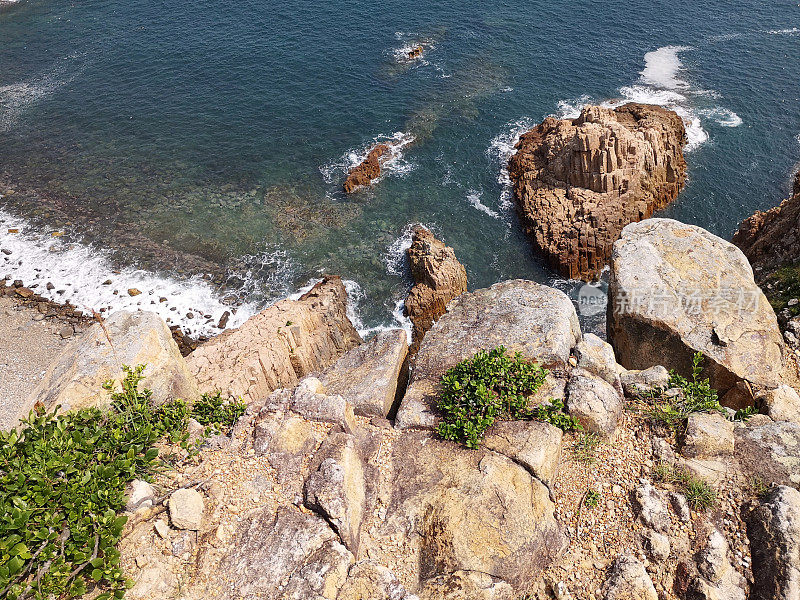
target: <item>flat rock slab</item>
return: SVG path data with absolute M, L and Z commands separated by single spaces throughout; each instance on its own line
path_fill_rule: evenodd
M 567 367 L 570 353 L 582 336 L 573 303 L 563 292 L 534 282 L 523 280 L 511 280 L 458 297 L 448 306 L 448 310 L 427 333 L 416 357 L 412 370 L 409 387 L 398 411 L 396 423 L 398 427 L 433 427 L 438 419 L 436 407 L 441 377 L 448 369 L 482 349 L 488 350 L 503 345 L 510 353 L 519 352 L 527 359 L 536 361 L 548 368 L 562 370 Z
M 248 403 L 262 401 L 271 392 L 279 388 L 295 386 L 302 377 L 324 369 L 362 341 L 346 314 L 347 293 L 339 277 L 326 277 L 298 300 L 288 299 L 278 302 L 249 319 L 237 329 L 227 330 L 197 348 L 188 358 L 189 366 L 203 392 L 221 391 L 225 396 L 242 399 Z
M 756 423 L 749 423 L 735 428 L 735 454 L 743 471 L 750 475 L 760 477 L 767 485 L 771 483 L 796 486 L 800 485 L 800 425 L 789 422 L 772 422 L 763 417 L 750 420 Z
M 386 520 L 378 533 L 378 537 L 406 536 L 414 544 L 420 567 L 420 583 L 459 571 L 481 572 L 506 582 L 518 592 L 565 549 L 566 539 L 554 516 L 554 507 L 547 488 L 520 466 L 504 456 L 485 450 L 468 450 L 456 444 L 435 439 L 428 431 L 406 432 L 395 442 L 391 456 L 393 475 Z
M 783 368 L 784 344 L 773 309 L 753 279 L 753 272 L 746 258 L 736 246 L 700 228 L 669 219 L 651 219 L 626 226 L 613 250 L 609 291 L 608 337 L 614 347 L 618 361 L 627 369 L 645 369 L 653 365 L 662 365 L 686 375 L 690 374 L 692 354 L 700 351 L 704 358 L 705 374 L 722 396 L 739 382 L 746 381 L 758 387 L 777 387 Z
M 360 415 L 386 417 L 392 409 L 395 402 L 399 383 L 404 386 L 407 373 L 408 340 L 405 331 L 396 329 L 380 332 L 363 344 L 354 348 L 346 353 L 318 377 L 329 395 L 340 395 L 352 404 L 355 412 Z

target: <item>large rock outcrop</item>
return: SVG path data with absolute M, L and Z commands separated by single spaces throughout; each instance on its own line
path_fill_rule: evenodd
M 762 503 L 752 511 L 748 518 L 747 531 L 751 543 L 754 583 L 751 596 L 752 600 L 792 600 L 800 597 L 800 493 L 796 489 L 784 486 L 779 486 L 772 489 Z
M 519 352 L 527 359 L 536 361 L 545 367 L 561 371 L 567 368 L 571 351 L 581 338 L 581 331 L 574 305 L 564 293 L 556 289 L 526 280 L 510 280 L 461 296 L 450 303 L 447 313 L 440 318 L 426 335 L 416 357 L 408 388 L 398 411 L 396 423 L 398 427 L 433 427 L 437 419 L 436 405 L 440 389 L 441 376 L 460 361 L 471 357 L 479 350 L 505 346 L 510 353 Z
M 139 388 L 152 390 L 155 403 L 181 398 L 191 402 L 200 397 L 198 386 L 167 325 L 156 313 L 120 311 L 111 315 L 101 323 L 97 323 L 67 346 L 50 367 L 42 380 L 30 394 L 18 417 L 26 416 L 36 402 L 41 402 L 48 411 L 61 404 L 62 410 L 74 410 L 91 406 L 108 407 L 111 395 L 101 386 L 108 380 L 119 382 L 123 375 L 122 366 L 147 365 Z
M 778 206 L 766 211 L 759 211 L 743 221 L 731 242 L 740 248 L 753 266 L 758 279 L 784 264 L 796 261 L 800 255 L 800 171 L 795 178 L 793 195 Z
M 361 339 L 346 314 L 347 293 L 339 277 L 328 276 L 297 300 L 282 300 L 249 319 L 237 329 L 227 331 L 203 344 L 188 357 L 188 364 L 202 391 L 212 392 L 218 390 L 231 397 L 241 397 L 247 402 L 262 400 L 273 390 L 283 387 L 292 387 L 304 376 L 327 367 L 344 353 L 361 343 Z
M 349 194 L 361 188 L 369 185 L 381 175 L 381 162 L 390 154 L 392 149 L 389 143 L 380 143 L 371 148 L 366 158 L 349 172 L 347 177 L 343 185 L 344 192 Z
M 645 369 L 656 363 L 689 375 L 692 355 L 700 351 L 704 358 L 704 372 L 725 402 L 724 394 L 735 387 L 737 396 L 756 388 L 774 388 L 779 384 L 783 366 L 784 346 L 775 315 L 765 296 L 755 283 L 752 270 L 746 258 L 738 248 L 700 228 L 668 219 L 651 219 L 626 226 L 614 247 L 609 287 L 608 336 L 622 365 L 630 369 Z
M 394 473 L 386 520 L 377 536 L 388 538 L 399 535 L 408 538 L 418 559 L 420 585 L 424 586 L 429 580 L 463 571 L 482 573 L 506 582 L 518 592 L 523 592 L 539 573 L 565 550 L 566 539 L 554 516 L 554 508 L 547 487 L 507 457 L 484 450 L 472 451 L 438 439 L 425 432 L 407 432 L 394 443 L 392 459 Z
M 418 225 L 413 231 L 412 244 L 408 251 L 411 270 L 415 283 L 405 302 L 406 312 L 413 323 L 412 342 L 410 351 L 412 355 L 416 352 L 425 334 L 439 317 L 445 313 L 449 302 L 456 297 L 467 291 L 467 277 L 465 269 L 456 258 L 454 250 L 440 241 L 427 229 Z
M 684 186 L 686 165 L 682 151 L 686 138 L 683 122 L 675 112 L 657 106 L 637 104 L 627 104 L 615 109 L 587 105 L 577 119 L 561 120 L 550 117 L 521 137 L 508 167 L 514 186 L 517 209 L 524 226 L 536 250 L 542 253 L 550 266 L 564 276 L 571 278 L 593 278 L 607 265 L 614 243 L 625 225 L 647 218 L 673 200 Z

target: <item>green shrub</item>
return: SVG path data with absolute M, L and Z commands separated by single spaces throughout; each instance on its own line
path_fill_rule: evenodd
M 670 427 L 675 428 L 691 414 L 697 412 L 708 412 L 717 411 L 722 412 L 722 407 L 719 405 L 717 391 L 712 388 L 708 378 L 701 378 L 703 356 L 700 352 L 693 354 L 691 379 L 684 377 L 671 370 L 668 388 L 679 388 L 683 394 L 673 397 L 668 396 L 661 390 L 645 394 L 643 412 L 652 419 L 662 422 Z
M 601 493 L 596 490 L 591 489 L 587 491 L 585 498 L 585 504 L 588 508 L 593 509 L 597 507 L 601 498 Z
M 236 423 L 246 410 L 247 406 L 244 402 L 238 401 L 234 401 L 226 402 L 221 398 L 221 394 L 218 392 L 214 394 L 203 394 L 202 398 L 195 403 L 192 407 L 192 417 L 202 425 L 209 426 L 214 432 L 221 433 L 228 435 Z
M 143 364 L 133 369 L 125 366 L 121 392 L 111 392 L 111 409 L 105 413 L 93 407 L 60 415 L 33 410 L 18 431 L 0 432 L 0 597 L 12 600 L 74 597 L 84 594 L 89 587 L 97 586 L 102 593 L 96 598 L 122 598 L 126 588 L 126 580 L 120 566 L 120 554 L 115 548 L 127 518 L 117 514 L 124 509 L 126 485 L 135 478 L 148 478 L 161 464 L 155 444 L 165 437 L 173 442 L 186 444 L 185 427 L 191 412 L 185 402 L 176 400 L 156 408 L 152 407 L 150 390 L 138 390 L 144 368 Z M 113 386 L 109 383 L 103 386 L 110 391 Z
M 564 404 L 562 400 L 556 399 L 552 399 L 549 403 L 536 406 L 530 413 L 530 417 L 536 420 L 546 422 L 559 428 L 563 431 L 580 431 L 582 428 L 577 418 L 564 412 Z
M 528 398 L 538 390 L 548 373 L 535 363 L 525 360 L 518 352 L 512 357 L 507 354 L 505 348 L 501 346 L 489 351 L 481 350 L 473 358 L 464 360 L 447 371 L 442 378 L 442 390 L 438 405 L 439 410 L 443 413 L 443 420 L 436 429 L 443 439 L 463 442 L 469 448 L 477 448 L 486 429 L 498 419 L 514 419 L 529 418 Z

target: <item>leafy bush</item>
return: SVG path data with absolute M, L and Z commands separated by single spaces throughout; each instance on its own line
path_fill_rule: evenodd
M 185 427 L 192 410 L 183 401 L 175 400 L 156 408 L 152 407 L 150 390 L 138 390 L 144 368 L 143 364 L 133 369 L 125 366 L 121 392 L 111 392 L 111 409 L 105 413 L 93 407 L 61 415 L 34 409 L 18 431 L 0 432 L 0 597 L 13 600 L 75 597 L 96 585 L 104 591 L 96 598 L 123 598 L 126 583 L 116 546 L 127 518 L 117 514 L 125 507 L 125 487 L 134 478 L 148 478 L 160 465 L 155 444 L 164 437 L 179 444 L 186 441 Z
M 236 423 L 246 410 L 247 406 L 244 402 L 238 401 L 225 402 L 221 397 L 221 395 L 218 391 L 216 394 L 203 394 L 202 398 L 195 403 L 192 407 L 192 417 L 202 425 L 211 427 L 213 431 L 223 433 L 228 435 Z
M 646 415 L 673 428 L 684 421 L 691 414 L 697 412 L 723 411 L 717 400 L 717 391 L 712 388 L 708 378 L 701 378 L 703 356 L 700 352 L 693 354 L 692 363 L 692 373 L 691 378 L 686 378 L 671 370 L 668 388 L 679 388 L 682 393 L 675 396 L 667 396 L 663 390 L 650 393 L 644 396 L 645 405 L 643 411 Z
M 537 406 L 530 412 L 531 418 L 540 421 L 546 422 L 559 428 L 563 431 L 578 431 L 583 429 L 577 418 L 564 412 L 564 404 L 562 400 L 556 399 L 551 399 L 550 403 Z
M 446 440 L 461 441 L 469 448 L 477 448 L 486 429 L 498 419 L 516 419 L 529 418 L 528 398 L 537 391 L 544 381 L 548 372 L 535 363 L 525 360 L 518 352 L 512 357 L 507 354 L 505 348 L 501 346 L 489 351 L 481 350 L 473 358 L 464 360 L 447 371 L 442 378 L 442 391 L 438 406 L 444 417 L 436 431 Z

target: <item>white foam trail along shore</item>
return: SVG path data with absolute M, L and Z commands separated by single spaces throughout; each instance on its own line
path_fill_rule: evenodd
M 486 152 L 490 160 L 496 161 L 498 170 L 497 182 L 502 186 L 498 205 L 501 210 L 507 212 L 513 209 L 513 187 L 508 171 L 508 162 L 515 151 L 515 146 L 519 141 L 521 135 L 531 129 L 534 125 L 533 119 L 527 117 L 523 117 L 506 125 L 503 131 L 491 140 Z
M 502 220 L 501 215 L 481 202 L 482 192 L 473 189 L 467 190 L 467 200 L 472 207 L 481 212 L 482 212 L 495 219 Z
M 68 302 L 88 315 L 95 311 L 105 314 L 119 310 L 146 310 L 156 312 L 170 325 L 179 325 L 183 331 L 193 337 L 214 335 L 221 332 L 217 325 L 224 312 L 231 312 L 227 327 L 236 327 L 257 311 L 255 306 L 247 304 L 233 308 L 224 304 L 205 280 L 198 276 L 183 282 L 132 267 L 116 270 L 104 252 L 88 245 L 69 242 L 48 232 L 36 231 L 25 222 L 0 209 L 0 277 L 7 276 L 10 281 L 19 280 L 41 296 L 58 303 Z M 132 296 L 128 293 L 129 288 L 139 290 L 141 294 Z

